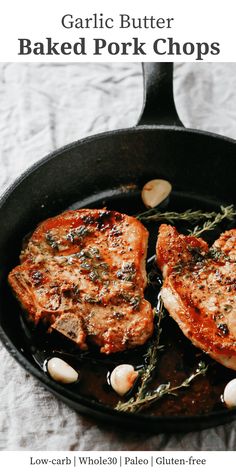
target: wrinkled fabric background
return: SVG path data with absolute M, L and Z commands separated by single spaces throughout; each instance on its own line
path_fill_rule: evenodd
M 133 125 L 137 121 L 142 105 L 142 80 L 140 64 L 105 63 L 67 64 L 0 63 L 0 189 L 1 193 L 25 169 L 49 152 L 78 138 L 104 131 Z M 184 434 L 161 434 L 155 435 L 138 432 L 128 432 L 115 426 L 102 424 L 74 412 L 51 394 L 35 379 L 23 370 L 0 344 L 0 450 L 173 450 L 236 450 L 236 422 L 203 431 Z M 175 93 L 177 109 L 185 126 L 207 130 L 231 137 L 236 139 L 236 63 L 183 63 L 175 65 Z

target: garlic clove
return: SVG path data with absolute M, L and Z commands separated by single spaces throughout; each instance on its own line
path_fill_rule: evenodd
M 236 377 L 229 382 L 227 384 L 224 390 L 223 397 L 223 399 L 225 403 L 228 408 L 232 408 L 236 407 Z
M 134 383 L 138 376 L 138 372 L 134 370 L 134 366 L 127 364 L 121 364 L 116 367 L 112 372 L 110 376 L 110 383 L 113 389 L 114 390 L 121 396 L 125 395 L 129 390 L 133 387 Z
M 77 371 L 68 364 L 63 360 L 62 359 L 57 357 L 52 357 L 54 358 L 49 359 L 46 367 L 49 374 L 52 379 L 58 382 L 66 384 L 73 383 L 77 381 L 79 376 Z
M 146 183 L 143 188 L 141 194 L 144 205 L 148 208 L 154 208 L 167 198 L 170 193 L 172 189 L 171 183 L 167 181 L 162 179 L 155 179 Z

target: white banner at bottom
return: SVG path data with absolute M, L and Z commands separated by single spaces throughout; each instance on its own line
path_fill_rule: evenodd
M 75 452 L 63 451 L 58 452 L 34 451 L 21 452 L 21 451 L 4 451 L 0 453 L 0 470 L 7 472 L 11 472 L 14 470 L 18 472 L 39 472 L 43 471 L 48 472 L 66 471 L 91 472 L 105 472 L 106 470 L 110 472 L 115 472 L 122 469 L 122 472 L 136 472 L 173 471 L 177 472 L 192 471 L 216 472 L 231 467 L 236 458 L 236 452 L 220 452 L 206 451 L 202 452 L 190 451 L 152 452 L 143 451 L 127 452 L 121 451 L 99 452 Z

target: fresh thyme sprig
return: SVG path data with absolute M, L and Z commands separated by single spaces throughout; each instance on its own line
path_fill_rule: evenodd
M 158 359 L 158 352 L 164 347 L 160 345 L 160 339 L 162 330 L 161 326 L 161 322 L 164 316 L 164 307 L 163 302 L 160 297 L 159 304 L 158 308 L 154 309 L 154 313 L 157 318 L 156 336 L 149 348 L 146 355 L 146 359 L 147 365 L 143 372 L 141 376 L 141 382 L 138 391 L 136 395 L 136 399 L 143 398 L 149 382 L 152 378 L 152 374 L 156 367 Z
M 173 223 L 176 221 L 185 221 L 192 222 L 197 221 L 201 219 L 211 219 L 216 217 L 217 213 L 215 212 L 203 212 L 200 210 L 192 211 L 194 210 L 189 209 L 181 213 L 172 211 L 166 212 L 159 212 L 156 207 L 151 209 L 137 215 L 136 216 L 137 219 L 144 222 L 149 221 L 154 221 L 158 222 L 164 220 Z
M 221 213 L 217 213 L 212 221 L 209 220 L 204 223 L 202 227 L 198 226 L 196 226 L 190 234 L 194 236 L 199 237 L 203 232 L 208 231 L 215 229 L 215 227 L 225 219 L 232 220 L 236 216 L 236 212 L 234 209 L 233 205 L 231 205 L 226 207 L 222 206 L 220 207 L 221 209 Z
M 164 316 L 164 306 L 161 298 L 159 298 L 157 307 L 154 311 L 154 316 L 157 317 L 156 335 L 153 340 L 146 354 L 146 362 L 147 364 L 143 371 L 141 375 L 141 380 L 140 385 L 137 392 L 135 396 L 130 398 L 126 403 L 119 402 L 115 408 L 119 411 L 121 407 L 123 412 L 126 404 L 129 410 L 129 405 L 135 404 L 144 398 L 146 394 L 147 388 L 149 383 L 152 378 L 153 371 L 154 371 L 157 365 L 158 359 L 158 352 L 164 347 L 160 345 L 160 339 L 162 330 L 161 327 L 161 322 Z
M 221 221 L 225 218 L 229 219 L 233 219 L 236 215 L 236 211 L 234 209 L 233 205 L 231 205 L 226 207 L 220 206 L 221 212 L 216 212 L 214 211 L 210 212 L 206 212 L 199 210 L 194 210 L 189 209 L 181 213 L 177 212 L 161 212 L 154 208 L 146 211 L 137 215 L 136 218 L 143 222 L 154 221 L 158 222 L 161 221 L 168 221 L 169 223 L 173 223 L 176 221 L 180 221 L 193 222 L 201 220 L 213 220 L 213 221 L 217 220 L 215 224 Z
M 176 386 L 172 387 L 170 383 L 164 384 L 159 385 L 157 389 L 152 392 L 147 393 L 141 398 L 134 398 L 125 403 L 119 402 L 115 409 L 125 412 L 132 412 L 130 413 L 138 412 L 143 409 L 148 408 L 154 403 L 160 399 L 165 395 L 175 395 L 178 390 L 189 387 L 191 383 L 194 379 L 200 375 L 205 375 L 207 370 L 207 366 L 202 362 L 200 362 L 195 372 L 193 373 L 180 384 Z

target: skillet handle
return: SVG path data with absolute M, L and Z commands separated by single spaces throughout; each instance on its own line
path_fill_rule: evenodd
M 144 86 L 144 99 L 142 112 L 137 124 L 137 126 L 145 124 L 152 125 L 162 125 L 183 126 L 183 125 L 178 116 L 175 105 L 173 91 L 173 63 L 164 62 L 160 63 L 142 63 Z

